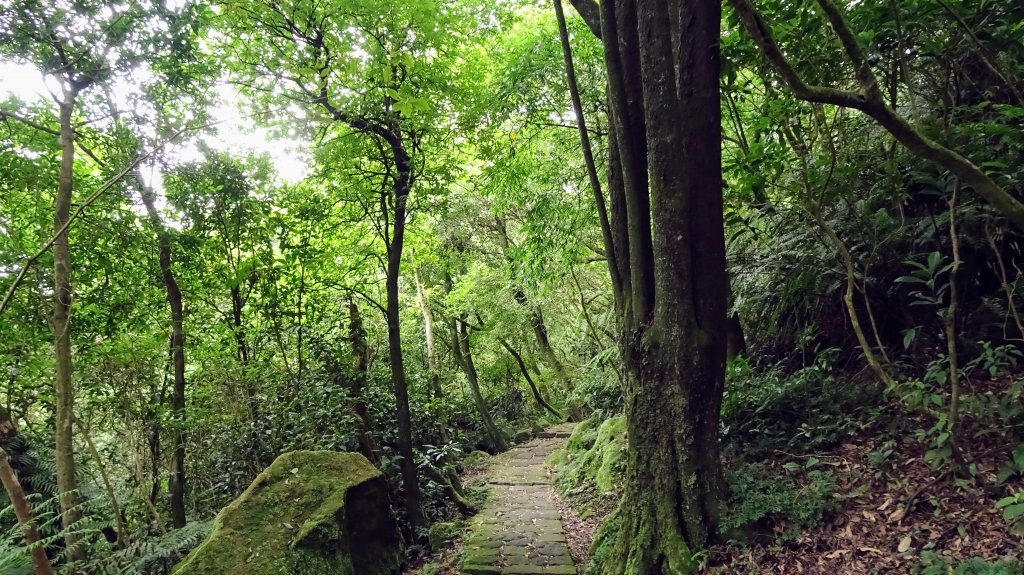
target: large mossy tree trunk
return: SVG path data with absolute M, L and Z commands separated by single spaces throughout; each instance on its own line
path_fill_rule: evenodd
M 698 568 L 694 553 L 715 538 L 725 491 L 717 434 L 724 381 L 728 291 L 723 230 L 718 48 L 721 8 L 715 0 L 609 0 L 600 4 L 600 23 L 609 82 L 608 97 L 612 128 L 609 138 L 609 170 L 610 218 L 602 221 L 619 322 L 619 343 L 626 370 L 625 400 L 629 446 L 623 499 L 619 511 L 620 531 L 602 572 L 617 575 L 660 575 L 690 573 Z M 592 23 L 593 10 L 580 11 Z M 603 212 L 604 195 L 595 195 Z

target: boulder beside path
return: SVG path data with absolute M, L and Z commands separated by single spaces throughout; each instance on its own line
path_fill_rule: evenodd
M 401 537 L 389 503 L 387 484 L 381 472 L 360 454 L 324 451 L 293 451 L 281 455 L 235 500 L 219 513 L 210 536 L 189 554 L 172 575 L 393 575 L 398 572 L 401 560 Z

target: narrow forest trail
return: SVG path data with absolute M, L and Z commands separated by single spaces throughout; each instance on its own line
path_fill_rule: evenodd
M 461 575 L 576 575 L 576 570 L 568 548 L 560 514 L 552 502 L 552 479 L 544 462 L 551 452 L 563 446 L 571 432 L 573 424 L 563 424 L 550 429 L 535 439 L 494 458 L 486 476 L 486 483 L 491 492 L 483 509 L 473 518 L 465 546 Z

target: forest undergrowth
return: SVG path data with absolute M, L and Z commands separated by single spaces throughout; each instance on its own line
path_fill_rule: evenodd
M 905 411 L 861 374 L 836 374 L 827 361 L 785 376 L 771 369 L 757 375 L 741 357 L 731 364 L 723 422 L 724 460 L 730 487 L 729 511 L 723 523 L 723 542 L 710 548 L 704 560 L 708 573 L 807 573 L 1009 575 L 1024 570 L 1024 526 L 1004 494 L 1024 489 L 1024 448 L 1006 435 L 990 431 L 1022 416 L 1019 406 L 1006 411 L 988 411 L 995 401 L 1011 407 L 1021 400 L 1023 387 L 1016 363 L 1004 365 L 971 380 L 964 393 L 978 410 L 965 410 L 964 469 L 954 469 L 948 459 L 937 462 L 925 417 Z M 581 425 L 566 449 L 550 459 L 559 472 L 556 484 L 572 509 L 582 516 L 586 573 L 599 573 L 609 536 L 592 527 L 613 528 L 622 467 L 615 462 L 626 447 L 626 437 L 610 440 L 598 433 L 609 421 L 589 420 Z

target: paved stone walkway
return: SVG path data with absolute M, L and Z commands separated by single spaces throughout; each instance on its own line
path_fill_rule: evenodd
M 560 515 L 551 502 L 551 480 L 545 466 L 545 460 L 551 452 L 563 445 L 571 432 L 572 424 L 564 424 L 550 429 L 538 438 L 496 457 L 488 471 L 487 484 L 492 491 L 484 507 L 472 520 L 470 534 L 465 544 L 461 575 L 577 575 L 568 549 Z

